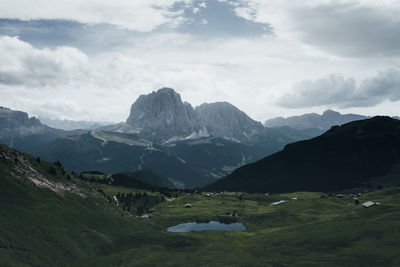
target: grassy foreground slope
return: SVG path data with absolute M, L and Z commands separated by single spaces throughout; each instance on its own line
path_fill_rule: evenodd
M 359 197 L 361 203 L 368 200 L 381 202 L 379 206 L 364 208 L 360 205 L 353 205 L 354 199 L 345 193 L 343 200 L 335 197 L 320 198 L 321 193 L 300 192 L 276 195 L 229 193 L 212 195 L 175 192 L 173 198 L 161 202 L 153 201 L 151 207 L 152 219 L 137 219 L 135 212 L 122 211 L 122 206 L 107 200 L 119 193 L 138 193 L 143 191 L 80 181 L 63 173 L 61 167 L 43 161 L 39 163 L 28 155 L 0 146 L 0 266 L 288 266 L 400 266 L 400 187 L 392 187 L 365 194 Z M 184 233 L 167 233 L 166 228 L 179 223 L 206 220 L 239 221 L 247 225 L 247 230 L 238 232 L 221 232 L 211 231 Z M 150 201 L 160 198 L 160 194 L 147 191 Z M 275 206 L 270 203 L 286 199 L 285 203 Z M 55 168 L 56 174 L 48 174 L 51 167 Z M 186 203 L 192 204 L 192 208 L 183 208 Z

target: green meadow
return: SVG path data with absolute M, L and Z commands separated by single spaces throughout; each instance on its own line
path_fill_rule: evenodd
M 360 205 L 355 205 L 352 197 L 346 196 L 342 199 L 334 197 L 320 198 L 321 193 L 300 192 L 291 194 L 273 195 L 230 193 L 210 195 L 180 193 L 175 199 L 154 204 L 150 210 L 154 218 L 146 219 L 138 218 L 135 212 L 124 211 L 114 201 L 110 203 L 97 189 L 101 188 L 107 195 L 112 196 L 119 192 L 145 193 L 143 191 L 92 184 L 81 184 L 87 191 L 86 199 L 71 193 L 59 194 L 11 179 L 5 179 L 2 175 L 1 188 L 14 189 L 5 199 L 2 191 L 0 215 L 0 266 L 215 266 L 340 266 L 395 266 L 400 264 L 400 234 L 399 230 L 400 210 L 400 188 L 389 188 L 365 194 L 360 197 L 361 203 L 368 200 L 377 201 L 382 205 L 364 208 Z M 210 231 L 179 233 L 166 232 L 167 227 L 186 222 L 205 222 L 209 220 L 232 222 L 236 221 L 244 223 L 248 230 L 232 232 Z M 276 206 L 270 204 L 279 200 L 288 201 Z M 146 192 L 151 197 L 160 195 L 152 192 Z M 193 208 L 184 208 L 188 202 Z
M 369 200 L 381 203 L 368 208 L 355 204 L 354 196 L 347 192 L 343 198 L 317 192 L 301 192 L 286 194 L 246 194 L 238 192 L 212 193 L 189 193 L 182 191 L 170 191 L 167 196 L 155 191 L 117 187 L 95 182 L 87 182 L 65 173 L 61 166 L 37 160 L 25 154 L 8 150 L 9 158 L 0 157 L 0 266 L 400 266 L 400 187 L 389 187 L 357 196 L 361 204 Z M 203 222 L 218 221 L 226 223 L 240 222 L 247 226 L 246 230 L 233 232 L 209 231 L 178 233 L 166 232 L 168 227 L 187 222 Z M 35 186 L 28 178 L 30 174 L 23 173 L 25 169 L 36 170 L 36 175 L 75 191 L 67 190 L 53 191 L 48 188 Z M 152 213 L 152 218 L 140 218 L 145 213 Z M 270 204 L 281 200 L 287 201 L 278 205 Z M 185 204 L 191 204 L 191 208 L 185 208 Z M 2 152 L 8 148 L 1 147 Z

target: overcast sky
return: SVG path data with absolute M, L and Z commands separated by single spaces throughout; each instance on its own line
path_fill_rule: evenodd
M 163 87 L 171 87 L 181 94 L 183 100 L 195 106 L 205 102 L 228 101 L 244 111 L 259 122 L 277 116 L 287 116 L 333 109 L 345 113 L 400 115 L 400 0 L 210 0 L 206 1 L 186 0 L 120 0 L 116 1 L 102 0 L 0 0 L 0 105 L 28 112 L 32 115 L 52 118 L 119 122 L 126 120 L 131 105 L 140 94 L 146 94 Z

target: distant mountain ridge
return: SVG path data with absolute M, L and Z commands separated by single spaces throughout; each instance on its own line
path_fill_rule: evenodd
M 226 177 L 206 187 L 206 190 L 228 191 L 265 192 L 319 191 L 332 191 L 358 187 L 368 187 L 372 180 L 380 177 L 384 177 L 400 166 L 400 121 L 389 117 L 378 117 L 351 122 L 340 126 L 335 126 L 321 136 L 312 139 L 289 144 L 283 150 L 254 163 L 249 164 L 239 168 Z M 400 184 L 400 171 L 395 178 Z
M 86 130 L 92 130 L 109 125 L 113 124 L 112 123 L 106 122 L 100 122 L 82 121 L 66 120 L 52 119 L 44 117 L 39 116 L 38 118 L 42 124 L 44 124 L 52 128 L 68 131 L 81 129 Z
M 33 133 L 37 133 L 45 131 L 47 127 L 40 122 L 37 118 L 33 117 L 30 118 L 27 113 L 20 111 L 15 111 L 4 107 L 0 107 L 0 128 L 3 130 L 0 132 L 0 136 L 4 138 L 9 135 L 25 136 Z
M 171 144 L 157 144 L 133 134 L 99 131 L 95 130 L 84 134 L 73 135 L 60 138 L 49 144 L 36 154 L 42 158 L 53 161 L 60 160 L 66 168 L 78 172 L 89 170 L 96 170 L 108 173 L 133 172 L 148 168 L 164 177 L 175 180 L 182 184 L 187 188 L 202 186 L 223 177 L 239 166 L 256 160 L 279 149 L 272 150 L 264 147 L 243 144 L 220 138 L 210 137 L 193 140 L 184 140 Z
M 359 120 L 367 119 L 369 117 L 355 114 L 341 114 L 338 112 L 331 110 L 326 110 L 323 114 L 311 113 L 298 116 L 286 117 L 288 118 L 279 117 L 268 120 L 265 122 L 265 126 L 273 128 L 287 126 L 296 129 L 303 129 L 314 128 L 322 130 L 326 130 L 335 125 L 341 125 L 352 121 Z
M 133 107 L 132 117 L 135 125 L 142 126 L 141 131 L 136 131 L 134 127 L 125 123 L 114 125 L 104 126 L 96 130 L 83 130 L 65 131 L 48 127 L 35 118 L 29 118 L 27 113 L 3 108 L 1 114 L 0 142 L 20 150 L 51 161 L 61 161 L 68 170 L 78 172 L 90 170 L 97 170 L 109 173 L 132 172 L 148 168 L 188 188 L 201 186 L 214 181 L 228 174 L 236 168 L 282 149 L 284 145 L 295 140 L 287 137 L 274 130 L 266 129 L 259 123 L 252 120 L 243 112 L 228 103 L 219 103 L 203 105 L 201 114 L 186 103 L 182 103 L 179 95 L 171 89 L 164 89 L 160 94 L 154 93 L 149 102 L 143 97 L 145 105 L 141 108 L 146 112 L 138 114 Z M 216 109 L 215 116 L 206 111 Z M 190 115 L 179 119 L 184 112 Z M 152 119 L 151 114 L 156 114 L 156 120 Z M 166 103 L 164 109 L 159 103 Z M 201 118 L 208 118 L 208 124 Z M 219 136 L 213 136 L 208 131 Z M 126 128 L 128 133 L 123 133 Z
M 8 108 L 0 107 L 0 142 L 14 148 L 18 149 L 22 151 L 31 153 L 36 151 L 42 147 L 55 140 L 56 138 L 67 135 L 68 133 L 61 130 L 54 129 L 42 124 L 37 118 L 28 116 L 26 112 L 12 110 Z

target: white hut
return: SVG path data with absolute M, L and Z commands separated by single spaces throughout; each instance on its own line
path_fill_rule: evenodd
M 362 204 L 365 208 L 367 208 L 375 205 L 377 204 L 371 201 L 368 201 Z
M 271 205 L 278 205 L 286 202 L 286 200 L 282 200 L 275 202 L 271 203 Z

